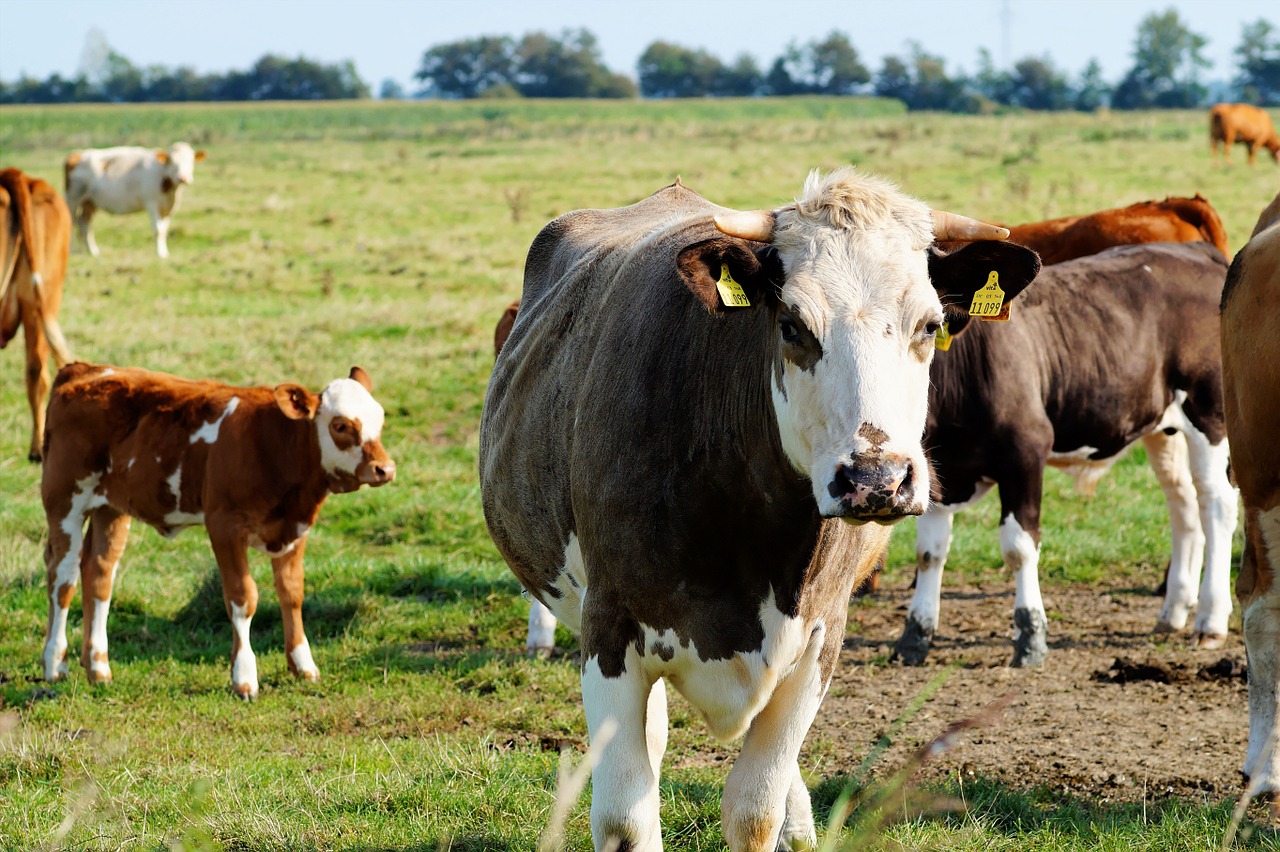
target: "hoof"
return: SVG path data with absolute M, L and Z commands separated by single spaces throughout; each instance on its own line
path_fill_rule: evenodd
M 1016 630 L 1014 654 L 1011 664 L 1014 667 L 1039 667 L 1044 665 L 1048 654 L 1047 641 L 1047 621 L 1043 612 L 1024 608 L 1014 610 L 1014 621 Z
M 256 701 L 258 694 L 258 689 L 256 684 L 233 684 L 232 688 L 235 695 L 242 700 L 250 702 Z
M 1197 633 L 1193 638 L 1194 646 L 1201 649 L 1221 649 L 1225 644 L 1226 640 L 1226 636 L 1221 634 L 1201 633 Z
M 90 670 L 87 674 L 87 679 L 89 683 L 97 685 L 103 685 L 110 684 L 113 679 L 112 675 L 109 671 L 104 673 L 103 672 Z
M 1162 619 L 1157 622 L 1157 623 L 1152 633 L 1159 635 L 1176 633 L 1179 632 L 1179 628 L 1175 628 L 1169 621 Z
M 532 659 L 549 659 L 554 649 L 552 646 L 526 646 L 526 656 Z
M 933 630 L 926 627 L 909 614 L 903 632 L 896 644 L 889 661 L 909 666 L 918 666 L 923 664 L 927 656 L 931 642 Z
M 40 452 L 36 451 L 30 451 L 27 457 L 29 462 L 38 463 L 42 461 L 42 456 Z
M 314 669 L 312 670 L 305 670 L 297 672 L 297 676 L 301 679 L 308 682 L 318 682 L 320 679 L 320 672 Z

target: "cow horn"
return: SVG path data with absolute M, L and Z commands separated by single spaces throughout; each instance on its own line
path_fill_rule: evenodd
M 772 238 L 775 221 L 774 213 L 768 209 L 743 212 L 735 212 L 714 217 L 714 223 L 717 229 L 726 235 L 761 242 L 769 242 Z
M 993 225 L 960 215 L 935 209 L 931 211 L 932 215 L 935 240 L 1003 240 L 1009 237 L 1010 231 L 1006 228 Z

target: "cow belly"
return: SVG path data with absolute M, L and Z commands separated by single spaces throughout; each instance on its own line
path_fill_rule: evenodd
M 764 641 L 758 651 L 735 654 L 727 659 L 703 660 L 693 645 L 670 630 L 657 630 L 642 624 L 644 639 L 642 665 L 651 680 L 665 678 L 703 715 L 713 735 L 724 741 L 742 735 L 756 716 L 768 703 L 778 685 L 794 670 L 813 640 L 821 644 L 822 637 L 813 634 L 825 632 L 825 625 L 820 621 L 806 624 L 802 619 L 789 617 L 778 611 L 772 593 L 760 606 L 759 616 L 764 632 Z

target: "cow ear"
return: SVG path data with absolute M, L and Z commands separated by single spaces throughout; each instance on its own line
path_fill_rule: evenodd
M 207 155 L 205 150 L 196 150 L 194 157 L 195 162 L 201 162 L 205 160 Z
M 372 394 L 373 389 L 373 384 L 371 379 L 365 370 L 358 366 L 353 366 L 350 371 L 349 378 L 355 381 Z
M 773 298 L 784 277 L 782 265 L 775 249 L 767 244 L 755 250 L 746 241 L 729 237 L 718 237 L 687 246 L 677 257 L 678 272 L 691 293 L 712 313 L 718 313 L 725 307 L 751 307 Z
M 1031 249 L 1006 241 L 978 241 L 969 243 L 946 255 L 935 248 L 929 251 L 928 264 L 931 281 L 943 305 L 949 331 L 953 337 L 966 327 L 970 319 L 969 308 L 976 292 L 986 286 L 993 272 L 997 273 L 998 285 L 1004 292 L 1005 305 L 1022 293 L 1034 280 L 1041 267 L 1039 256 Z
M 155 152 L 155 156 L 158 162 L 162 164 L 168 164 L 170 160 L 168 152 L 163 150 L 157 149 Z
M 313 394 L 303 386 L 291 383 L 286 383 L 274 387 L 274 397 L 277 405 L 283 414 L 291 420 L 310 420 L 314 418 L 318 410 L 319 404 L 319 397 Z

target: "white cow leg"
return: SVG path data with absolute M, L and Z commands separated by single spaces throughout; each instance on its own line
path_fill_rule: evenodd
M 624 848 L 638 852 L 658 852 L 662 849 L 657 778 L 652 767 L 654 756 L 647 741 L 647 709 L 655 700 L 653 686 L 641 670 L 638 656 L 633 647 L 628 647 L 622 672 L 616 677 L 606 677 L 600 668 L 599 656 L 590 656 L 583 668 L 581 678 L 585 714 L 592 748 L 601 751 L 592 779 L 591 824 L 595 849 Z M 612 727 L 614 731 L 604 744 L 605 732 Z
M 65 514 L 48 515 L 48 542 L 45 549 L 46 573 L 46 585 L 50 609 L 42 658 L 45 679 L 51 681 L 63 680 L 68 674 L 67 651 L 67 624 L 70 605 L 79 579 L 81 555 L 84 544 L 84 528 L 93 489 L 97 483 L 97 476 L 76 483 L 69 509 Z M 89 630 L 91 625 L 85 624 L 85 630 Z
M 112 676 L 108 653 L 107 621 L 116 569 L 127 540 L 131 519 L 108 505 L 95 509 L 91 516 L 86 553 L 81 566 L 83 583 L 82 598 L 84 613 L 84 637 L 81 660 L 91 683 L 109 682 Z
M 1238 518 L 1238 493 L 1231 484 L 1227 473 L 1229 453 L 1226 439 L 1212 445 L 1206 436 L 1193 428 L 1186 435 L 1190 457 L 1192 477 L 1196 485 L 1201 523 L 1205 536 L 1204 569 L 1199 591 L 1199 601 L 1194 624 L 1195 642 L 1201 648 L 1219 648 L 1225 643 L 1232 606 L 1230 571 L 1232 540 Z
M 938 624 L 943 571 L 950 546 L 954 511 L 937 505 L 930 507 L 917 521 L 916 544 L 917 569 L 915 590 L 909 606 L 903 632 L 896 644 L 892 658 L 908 665 L 921 665 L 925 660 Z
M 669 733 L 665 681 L 660 678 L 654 682 L 648 698 L 645 721 L 645 732 L 650 764 L 655 780 L 659 778 L 661 765 L 667 745 Z
M 78 205 L 70 204 L 75 213 L 75 223 L 85 249 L 91 256 L 96 257 L 100 254 L 93 232 L 92 224 L 94 209 L 91 202 L 86 201 Z
M 1201 526 L 1194 483 L 1191 474 L 1186 438 L 1180 430 L 1169 436 L 1162 429 L 1143 438 L 1149 462 L 1165 496 L 1170 518 L 1171 554 L 1164 602 L 1155 630 L 1158 634 L 1183 630 L 1196 599 L 1196 590 L 1202 570 L 1205 541 Z
M 1038 579 L 1038 565 L 1039 547 L 1031 534 L 1020 526 L 1011 512 L 1004 519 L 999 527 L 1001 552 L 1006 566 L 1014 571 L 1016 584 L 1014 611 L 1014 654 L 1012 662 L 1013 667 L 1031 667 L 1043 665 L 1047 656 L 1047 622 Z
M 1247 604 L 1243 616 L 1243 630 L 1248 662 L 1249 740 L 1243 772 L 1257 792 L 1280 792 L 1280 728 L 1277 723 L 1280 719 L 1280 507 L 1258 515 L 1264 553 L 1258 555 L 1267 561 L 1270 569 L 1258 573 L 1270 576 L 1271 587 Z
M 555 641 L 554 636 L 557 619 L 545 605 L 536 599 L 530 597 L 530 605 L 526 650 L 529 655 L 549 654 L 554 648 Z
M 808 793 L 799 777 L 797 760 L 800 748 L 815 716 L 825 691 L 818 659 L 825 640 L 825 629 L 819 624 L 810 636 L 804 654 L 790 674 L 778 685 L 768 703 L 752 722 L 746 735 L 740 755 L 726 781 L 722 802 L 722 824 L 727 844 L 733 852 L 772 852 L 777 849 L 813 848 L 816 842 Z
M 169 252 L 167 248 L 167 235 L 169 228 L 169 218 L 166 216 L 161 216 L 157 210 L 153 209 L 147 211 L 151 214 L 156 242 L 156 248 L 157 256 L 165 260 L 169 257 Z

